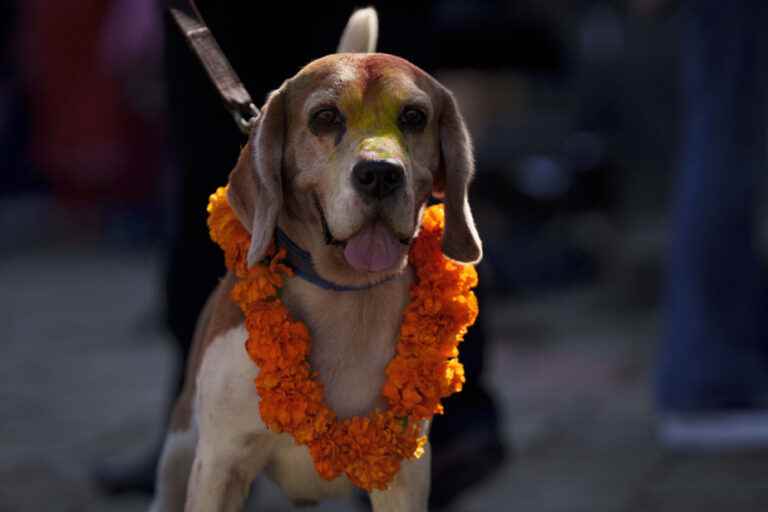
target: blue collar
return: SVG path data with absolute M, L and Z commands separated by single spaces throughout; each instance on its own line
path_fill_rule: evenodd
M 348 291 L 355 291 L 366 290 L 393 279 L 394 275 L 378 282 L 369 284 L 356 286 L 336 284 L 323 278 L 315 271 L 311 255 L 296 244 L 287 234 L 277 227 L 275 233 L 275 237 L 276 245 L 286 249 L 286 258 L 283 262 L 292 269 L 295 275 L 323 289 L 343 292 Z

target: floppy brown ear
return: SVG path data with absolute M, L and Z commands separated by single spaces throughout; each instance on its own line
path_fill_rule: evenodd
M 441 166 L 439 175 L 435 178 L 436 194 L 444 197 L 445 211 L 445 229 L 442 242 L 444 254 L 454 260 L 467 263 L 478 263 L 482 257 L 482 247 L 468 201 L 468 188 L 474 174 L 474 164 L 471 139 L 458 107 L 457 101 L 451 92 L 441 86 L 444 100 L 439 122 L 441 155 Z
M 282 186 L 282 167 L 285 124 L 284 87 L 270 94 L 259 120 L 251 130 L 248 143 L 242 150 L 238 162 L 229 177 L 228 200 L 235 214 L 243 225 L 251 234 L 251 243 L 247 257 L 249 267 L 262 259 L 272 240 L 283 199 Z

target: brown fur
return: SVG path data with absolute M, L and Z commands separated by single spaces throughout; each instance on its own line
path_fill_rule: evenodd
M 235 277 L 229 272 L 220 282 L 210 296 L 205 305 L 198 320 L 193 340 L 192 349 L 187 363 L 185 383 L 175 404 L 169 427 L 170 432 L 187 431 L 190 427 L 193 401 L 196 389 L 196 378 L 204 354 L 208 346 L 221 334 L 243 322 L 244 318 L 239 308 L 229 297 L 231 290 L 235 283 Z

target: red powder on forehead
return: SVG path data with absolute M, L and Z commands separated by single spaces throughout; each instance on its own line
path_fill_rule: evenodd
M 404 71 L 411 75 L 416 67 L 401 58 L 392 55 L 384 54 L 372 54 L 364 57 L 358 64 L 359 78 L 364 90 L 378 81 L 390 71 Z

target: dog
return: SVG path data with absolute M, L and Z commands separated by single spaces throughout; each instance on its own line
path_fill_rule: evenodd
M 378 27 L 376 11 L 369 7 L 353 13 L 342 36 L 339 52 L 313 61 L 269 95 L 260 118 L 228 179 L 228 200 L 238 220 L 252 234 L 247 259 L 251 265 L 262 260 L 278 228 L 310 255 L 314 273 L 346 291 L 325 287 L 296 275 L 286 280 L 281 297 L 293 317 L 305 323 L 312 336 L 310 362 L 325 390 L 325 401 L 341 419 L 387 407 L 381 395 L 386 366 L 394 354 L 403 310 L 408 302 L 413 273 L 408 264 L 408 249 L 430 196 L 442 198 L 445 204 L 444 254 L 459 262 L 477 263 L 483 253 L 466 194 L 474 171 L 470 138 L 454 96 L 435 79 L 408 61 L 391 55 L 374 53 Z M 242 313 L 229 296 L 236 279 L 230 272 L 212 293 L 199 318 L 183 390 L 175 404 L 157 476 L 157 490 L 151 512 L 204 512 L 241 510 L 255 476 L 264 471 L 294 503 L 310 503 L 352 491 L 346 476 L 328 482 L 318 475 L 306 446 L 297 445 L 289 435 L 270 432 L 260 417 L 254 380 L 259 371 L 244 349 L 247 334 Z M 426 511 L 429 490 L 430 446 L 421 458 L 405 461 L 387 490 L 369 493 L 374 511 Z

